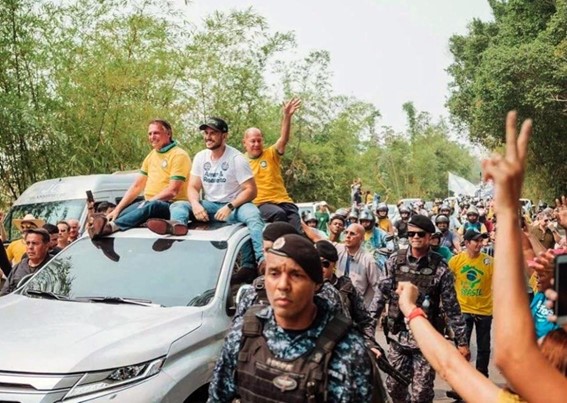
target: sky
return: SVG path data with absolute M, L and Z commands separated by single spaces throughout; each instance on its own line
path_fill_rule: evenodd
M 401 104 L 411 100 L 419 111 L 427 111 L 434 117 L 449 115 L 445 107 L 450 79 L 445 70 L 452 62 L 449 46 L 449 38 L 454 34 L 465 34 L 467 25 L 474 17 L 484 21 L 491 20 L 492 16 L 487 0 L 235 0 L 193 0 L 185 7 L 192 21 L 198 21 L 215 10 L 225 11 L 251 7 L 266 19 L 272 31 L 295 32 L 298 56 L 306 55 L 312 50 L 328 50 L 331 56 L 332 83 L 336 94 L 349 95 L 374 104 L 382 114 L 380 125 L 390 126 L 399 131 L 406 129 L 406 117 Z

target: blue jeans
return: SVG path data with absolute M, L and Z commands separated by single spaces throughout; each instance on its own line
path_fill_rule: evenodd
M 264 227 L 264 223 L 257 207 L 253 203 L 248 202 L 235 209 L 227 218 L 227 223 L 244 223 L 249 229 L 254 251 L 250 250 L 247 242 L 242 250 L 243 254 L 243 265 L 248 266 L 254 262 L 260 262 L 264 259 L 263 250 L 263 239 L 262 234 Z M 179 201 L 171 204 L 170 209 L 171 219 L 185 224 L 189 222 L 190 215 L 193 220 L 192 207 L 190 203 L 186 201 Z M 208 214 L 210 221 L 215 221 L 214 217 L 217 211 L 226 205 L 225 203 L 202 200 L 200 203 Z
M 171 203 L 159 200 L 152 201 L 142 201 L 131 204 L 120 212 L 119 216 L 113 221 L 122 231 L 139 226 L 144 223 L 150 218 L 157 218 L 168 219 L 170 213 L 169 208 Z
M 463 313 L 464 318 L 465 320 L 468 344 L 470 345 L 470 341 L 472 333 L 473 325 L 476 329 L 477 349 L 476 367 L 478 371 L 488 377 L 488 369 L 490 356 L 491 340 L 491 332 L 492 316 Z

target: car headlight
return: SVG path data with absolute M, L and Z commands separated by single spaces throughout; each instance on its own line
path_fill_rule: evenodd
M 68 398 L 95 393 L 122 386 L 128 384 L 137 382 L 157 374 L 161 369 L 165 360 L 165 356 L 155 360 L 147 362 L 104 371 L 88 373 L 83 376 L 77 383 L 67 394 L 64 398 Z

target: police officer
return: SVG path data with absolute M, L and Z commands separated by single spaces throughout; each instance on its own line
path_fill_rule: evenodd
M 323 280 L 320 257 L 310 241 L 299 235 L 289 234 L 277 239 L 266 255 L 265 285 L 270 306 L 258 306 L 249 309 L 244 316 L 236 319 L 227 337 L 214 371 L 209 390 L 209 402 L 231 402 L 235 399 L 245 402 L 301 402 L 342 401 L 363 402 L 383 400 L 383 396 L 372 396 L 373 368 L 362 335 L 352 328 L 350 320 L 339 314 L 331 313 L 328 302 L 316 296 L 316 291 Z
M 387 303 L 389 304 L 384 329 L 389 344 L 388 359 L 402 374 L 412 379 L 409 389 L 398 383 L 394 378 L 388 377 L 386 382 L 388 391 L 394 402 L 431 402 L 434 397 L 434 387 L 435 372 L 420 352 L 413 337 L 409 332 L 397 303 L 399 298 L 395 292 L 399 281 L 409 281 L 418 287 L 420 292 L 418 304 L 426 313 L 430 321 L 439 328 L 442 315 L 440 311 L 441 304 L 449 326 L 454 332 L 459 351 L 466 357 L 471 356 L 467 344 L 466 329 L 464 319 L 461 313 L 454 286 L 455 278 L 440 255 L 431 251 L 429 243 L 431 234 L 435 232 L 435 227 L 427 216 L 413 215 L 408 222 L 408 237 L 410 244 L 408 248 L 394 253 L 387 262 L 385 275 L 379 280 L 379 290 L 377 315 L 380 315 Z
M 320 256 L 324 280 L 333 286 L 339 291 L 341 303 L 342 303 L 357 328 L 367 337 L 375 342 L 376 320 L 370 314 L 365 306 L 362 298 L 354 286 L 351 280 L 348 276 L 337 277 L 335 273 L 338 256 L 336 247 L 330 242 L 326 240 L 320 240 L 314 244 Z

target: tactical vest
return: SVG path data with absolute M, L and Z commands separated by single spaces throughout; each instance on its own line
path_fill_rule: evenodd
M 265 278 L 263 275 L 258 277 L 254 280 L 252 284 L 256 292 L 257 296 L 254 302 L 255 306 L 256 304 L 265 305 L 269 305 L 269 301 L 267 297 L 267 293 L 265 287 Z
M 399 281 L 408 281 L 418 287 L 420 294 L 416 303 L 426 311 L 429 319 L 439 331 L 441 324 L 438 320 L 440 316 L 440 291 L 439 286 L 440 278 L 436 275 L 439 265 L 443 259 L 441 255 L 432 251 L 428 252 L 428 265 L 419 269 L 419 271 L 415 271 L 408 266 L 407 255 L 409 249 L 405 249 L 397 252 L 396 259 L 396 264 L 393 274 L 393 288 L 396 289 Z M 397 294 L 395 294 L 389 304 L 387 325 L 390 333 L 396 334 L 405 329 L 404 317 L 399 308 Z
M 354 291 L 354 287 L 351 280 L 347 277 L 342 276 L 338 278 L 334 286 L 339 292 L 340 297 L 343 305 L 343 311 L 348 312 L 352 319 L 352 310 L 353 308 L 351 302 L 350 296 Z
M 347 333 L 351 326 L 351 321 L 341 314 L 336 315 L 326 326 L 317 340 L 313 351 L 309 354 L 290 361 L 276 358 L 269 349 L 262 333 L 263 323 L 255 314 L 265 306 L 253 306 L 246 313 L 243 320 L 241 348 L 238 357 L 236 372 L 236 379 L 241 402 L 274 403 L 305 403 L 326 402 L 328 381 L 327 368 L 336 345 Z

